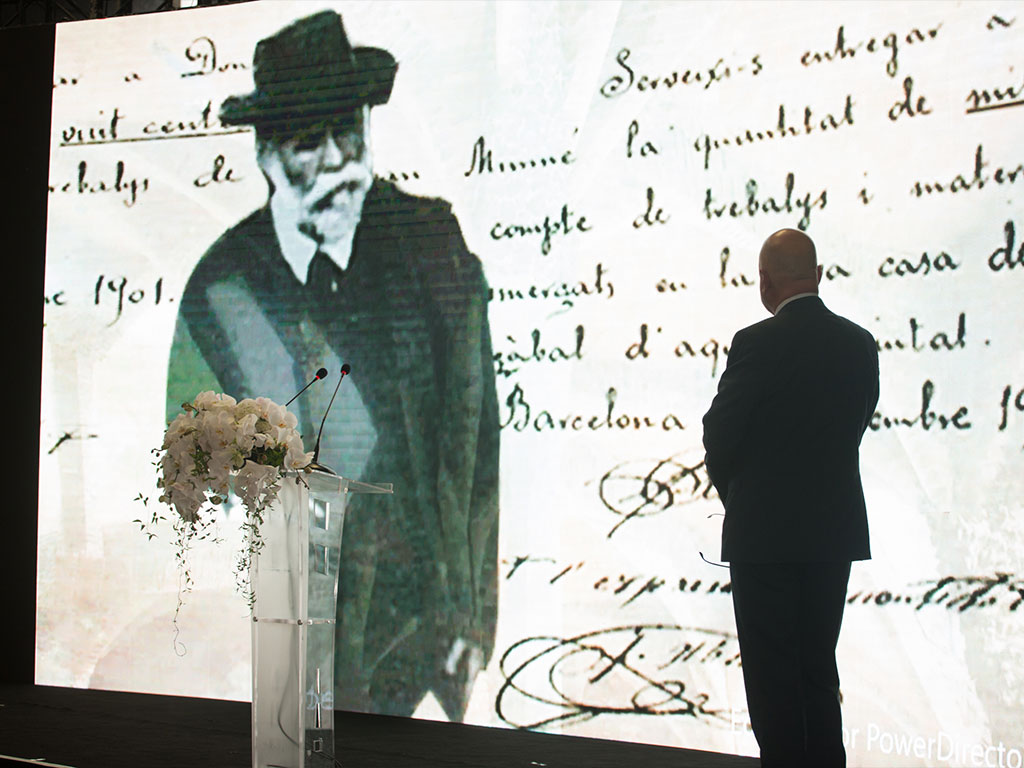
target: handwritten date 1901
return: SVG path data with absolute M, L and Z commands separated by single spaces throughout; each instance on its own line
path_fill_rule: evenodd
M 101 274 L 96 281 L 94 291 L 94 306 L 100 306 L 109 303 L 116 306 L 116 312 L 114 317 L 108 325 L 112 325 L 120 319 L 123 311 L 127 305 L 139 305 L 148 298 L 155 305 L 160 305 L 163 291 L 163 278 L 158 278 L 153 286 L 152 292 L 148 288 L 128 287 L 128 278 L 123 276 L 109 277 Z

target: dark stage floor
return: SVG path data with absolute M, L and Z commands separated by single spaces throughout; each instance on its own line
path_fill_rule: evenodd
M 248 703 L 35 686 L 0 686 L 0 755 L 78 768 L 192 768 L 246 768 L 250 763 L 250 708 Z M 760 764 L 756 759 L 696 751 L 592 739 L 344 712 L 335 715 L 338 758 L 345 768 L 752 768 Z M 0 758 L 0 766 L 26 766 L 25 762 Z

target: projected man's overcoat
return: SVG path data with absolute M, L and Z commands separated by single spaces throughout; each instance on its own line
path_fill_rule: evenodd
M 378 179 L 367 195 L 347 270 L 328 263 L 303 286 L 283 258 L 268 206 L 260 209 L 225 233 L 202 257 L 182 296 L 169 370 L 168 407 L 171 412 L 206 388 L 241 397 L 267 396 L 284 403 L 323 363 L 332 369 L 328 384 L 316 384 L 321 399 L 302 397 L 295 404 L 308 451 L 342 360 L 353 365 L 324 432 L 321 462 L 354 479 L 394 483 L 394 497 L 356 495 L 349 504 L 344 533 L 339 594 L 336 669 L 338 707 L 409 715 L 427 690 L 433 691 L 452 719 L 461 719 L 465 708 L 465 669 L 445 673 L 445 659 L 456 637 L 475 644 L 490 658 L 495 630 L 498 514 L 498 418 L 487 311 L 487 288 L 478 259 L 468 251 L 454 216 L 445 202 L 411 196 Z

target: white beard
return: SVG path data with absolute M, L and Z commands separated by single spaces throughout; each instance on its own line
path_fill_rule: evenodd
M 364 200 L 373 180 L 368 149 L 364 154 L 364 161 L 348 161 L 340 171 L 319 175 L 312 189 L 304 194 L 293 186 L 286 174 L 278 153 L 272 149 L 260 153 L 259 164 L 273 186 L 276 200 L 294 215 L 299 231 L 331 250 L 337 246 L 351 243 L 356 228 L 360 220 Z

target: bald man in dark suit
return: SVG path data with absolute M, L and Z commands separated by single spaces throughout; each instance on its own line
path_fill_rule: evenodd
M 878 355 L 875 340 L 868 331 L 828 310 L 817 295 L 822 272 L 812 240 L 800 231 L 784 229 L 766 239 L 759 256 L 761 302 L 773 316 L 736 332 L 714 401 L 703 420 L 707 470 L 725 506 L 721 559 L 730 563 L 733 598 L 750 718 L 760 749 L 763 768 L 845 767 L 836 650 L 852 561 L 870 559 L 867 518 L 859 468 L 859 445 L 879 399 Z

